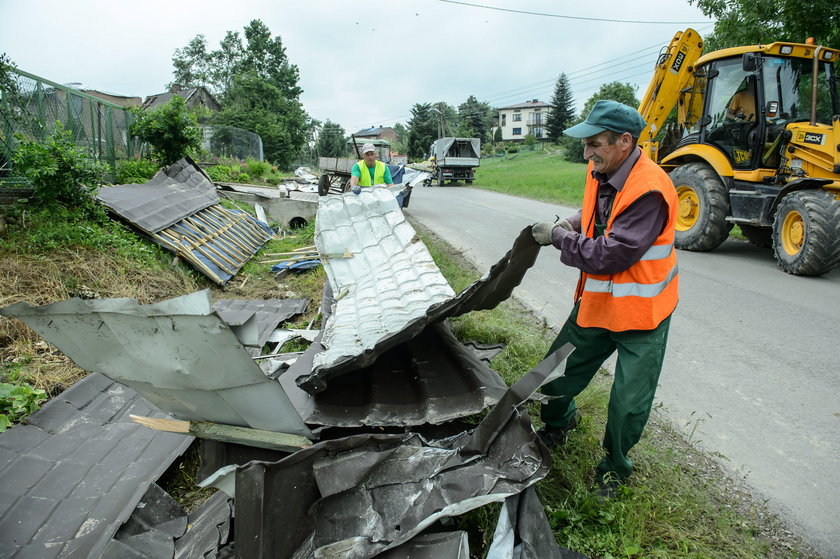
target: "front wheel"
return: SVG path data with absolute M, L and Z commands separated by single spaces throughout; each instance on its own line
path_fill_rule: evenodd
M 730 209 L 727 190 L 717 173 L 705 163 L 689 163 L 676 168 L 669 175 L 677 192 L 678 200 L 678 211 L 675 238 L 675 247 L 692 251 L 708 251 L 717 247 L 726 240 L 733 224 L 726 221 Z
M 445 181 L 444 178 L 444 174 L 442 169 L 439 169 L 438 172 L 438 179 L 437 177 L 438 186 L 444 186 Z
M 786 272 L 794 275 L 811 276 L 821 275 L 831 270 L 840 261 L 840 237 L 837 230 L 837 224 L 840 220 L 840 202 L 827 192 L 820 190 L 806 190 L 789 193 L 781 201 L 776 211 L 773 228 L 773 247 L 778 265 Z

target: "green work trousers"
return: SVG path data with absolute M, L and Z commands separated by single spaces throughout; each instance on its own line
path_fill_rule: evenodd
M 631 474 L 633 465 L 627 454 L 640 438 L 649 416 L 664 357 L 670 322 L 670 316 L 663 320 L 655 329 L 615 332 L 595 327 L 585 328 L 577 325 L 578 302 L 549 350 L 549 354 L 569 342 L 576 347 L 567 359 L 564 375 L 543 387 L 543 394 L 557 397 L 542 405 L 541 418 L 548 426 L 563 427 L 576 415 L 577 408 L 574 399 L 588 384 L 607 358 L 617 350 L 617 363 L 609 401 L 607 422 L 603 445 L 607 453 L 596 469 L 600 478 L 609 473 L 623 479 Z

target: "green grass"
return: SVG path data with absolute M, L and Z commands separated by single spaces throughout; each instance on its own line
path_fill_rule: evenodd
M 577 207 L 581 206 L 586 168 L 585 164 L 571 163 L 563 159 L 562 154 L 559 150 L 548 147 L 546 149 L 507 155 L 503 158 L 482 158 L 480 167 L 476 170 L 475 187 L 547 202 Z
M 612 377 L 604 369 L 576 400 L 584 417 L 565 446 L 553 452 L 554 462 L 548 476 L 536 486 L 559 545 L 595 558 L 736 559 L 811 557 L 805 552 L 772 546 L 762 535 L 778 530 L 778 523 L 761 503 L 745 508 L 735 496 L 735 487 L 716 463 L 689 445 L 656 409 L 641 440 L 630 453 L 636 469 L 615 500 L 602 502 L 591 494 L 595 486 L 594 467 L 602 456 L 601 440 L 606 422 L 606 410 Z M 493 310 L 472 313 L 452 319 L 453 330 L 459 339 L 506 344 L 504 351 L 492 361 L 491 366 L 510 384 L 543 358 L 555 334 L 511 298 Z M 479 273 L 464 262 L 457 252 L 422 227 L 416 226 L 441 271 L 457 293 L 479 278 Z M 490 542 L 497 518 L 495 507 L 482 507 L 463 516 L 459 523 L 484 535 L 478 542 L 471 539 L 471 549 Z M 537 404 L 529 404 L 529 413 L 539 425 Z

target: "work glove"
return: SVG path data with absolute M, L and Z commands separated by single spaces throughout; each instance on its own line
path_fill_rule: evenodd
M 546 222 L 538 222 L 532 225 L 531 232 L 534 239 L 537 243 L 544 246 L 552 244 L 552 231 L 558 224 L 556 223 L 544 221 Z
M 571 232 L 575 231 L 572 225 L 568 220 L 564 219 L 563 219 L 556 223 L 556 226 L 561 227 L 561 228 Z
M 352 187 L 351 188 L 351 192 L 357 195 L 359 195 L 361 191 L 361 187 L 357 185 Z

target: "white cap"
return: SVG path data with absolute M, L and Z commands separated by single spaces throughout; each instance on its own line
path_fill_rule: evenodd
M 371 143 L 365 143 L 362 147 L 362 154 L 364 154 L 368 152 L 375 152 L 375 148 L 373 144 Z

